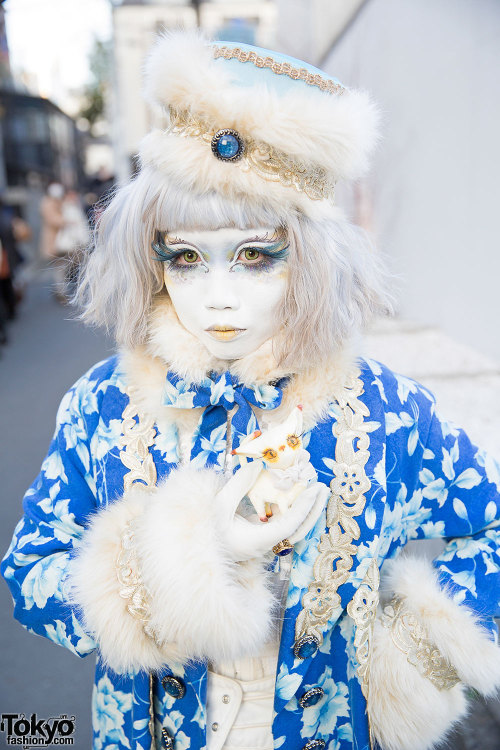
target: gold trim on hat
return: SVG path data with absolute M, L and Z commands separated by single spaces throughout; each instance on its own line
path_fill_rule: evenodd
M 229 167 L 246 171 L 251 170 L 267 181 L 278 182 L 287 187 L 292 187 L 299 192 L 303 193 L 313 200 L 333 200 L 335 183 L 329 179 L 327 171 L 322 167 L 314 167 L 298 162 L 288 155 L 263 142 L 239 134 L 244 144 L 244 151 L 239 161 L 228 161 Z M 169 107 L 169 122 L 164 132 L 187 137 L 197 138 L 206 142 L 210 148 L 214 136 L 222 129 L 212 125 L 188 111 L 180 111 Z
M 235 59 L 241 62 L 248 62 L 253 63 L 256 67 L 269 69 L 274 73 L 278 75 L 285 75 L 294 80 L 301 80 L 310 85 L 316 86 L 321 90 L 331 94 L 341 95 L 345 90 L 342 85 L 330 79 L 324 78 L 319 74 L 315 74 L 304 68 L 297 68 L 293 66 L 288 62 L 278 62 L 270 56 L 263 56 L 259 55 L 254 51 L 244 50 L 240 48 L 221 47 L 215 46 L 213 50 L 214 58 Z

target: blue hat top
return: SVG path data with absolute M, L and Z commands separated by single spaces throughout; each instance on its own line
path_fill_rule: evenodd
M 224 69 L 230 72 L 233 82 L 241 86 L 250 87 L 264 83 L 279 93 L 284 94 L 292 89 L 296 92 L 297 86 L 306 88 L 313 85 L 324 91 L 339 94 L 343 92 L 345 88 L 337 78 L 329 76 L 321 70 L 299 59 L 277 52 L 247 44 L 234 42 L 218 41 L 209 43 L 214 50 L 214 57 L 217 62 L 224 64 Z

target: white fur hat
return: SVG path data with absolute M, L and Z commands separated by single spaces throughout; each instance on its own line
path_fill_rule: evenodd
M 211 42 L 194 32 L 176 32 L 162 36 L 153 49 L 146 66 L 145 96 L 152 106 L 162 111 L 164 127 L 150 132 L 140 146 L 141 162 L 158 169 L 176 186 L 199 193 L 215 191 L 231 198 L 249 200 L 287 210 L 297 210 L 316 218 L 334 216 L 333 191 L 338 178 L 358 178 L 367 168 L 369 154 L 377 139 L 378 110 L 366 93 L 347 89 L 318 69 L 296 59 L 248 45 L 225 42 Z

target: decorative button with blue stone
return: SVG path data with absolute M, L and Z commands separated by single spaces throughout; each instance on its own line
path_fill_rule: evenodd
M 308 741 L 305 746 L 304 744 L 303 750 L 324 750 L 324 749 L 326 745 L 325 741 L 320 739 L 315 739 Z
M 162 735 L 162 744 L 165 750 L 174 750 L 174 739 L 166 728 L 162 727 L 161 731 Z
M 297 658 L 302 659 L 308 658 L 314 655 L 317 651 L 319 647 L 319 641 L 314 635 L 304 635 L 297 640 L 294 645 L 294 654 Z
M 211 147 L 214 154 L 218 159 L 225 161 L 236 161 L 242 157 L 244 150 L 244 143 L 240 135 L 237 131 L 230 129 L 223 129 L 218 131 L 213 137 L 211 143 Z
M 316 705 L 320 701 L 324 694 L 324 690 L 320 687 L 314 687 L 306 692 L 299 700 L 299 703 L 302 708 L 310 707 Z
M 186 690 L 185 686 L 182 680 L 172 675 L 169 675 L 164 677 L 161 681 L 161 683 L 166 693 L 170 696 L 175 699 L 179 699 L 184 697 Z

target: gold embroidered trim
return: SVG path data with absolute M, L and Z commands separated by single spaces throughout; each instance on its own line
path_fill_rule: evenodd
M 122 462 L 129 470 L 124 477 L 124 490 L 126 491 L 131 488 L 133 484 L 138 483 L 146 487 L 156 486 L 157 477 L 156 468 L 149 450 L 154 441 L 155 435 L 154 419 L 139 412 L 133 402 L 134 389 L 127 387 L 126 392 L 129 397 L 129 402 L 122 413 L 123 425 L 122 445 L 124 449 L 120 453 L 120 458 Z
M 296 621 L 296 641 L 305 635 L 314 636 L 320 644 L 323 639 L 323 634 L 333 613 L 342 604 L 337 589 L 348 580 L 357 548 L 352 542 L 360 536 L 359 524 L 353 519 L 363 512 L 366 501 L 365 494 L 372 485 L 365 472 L 365 465 L 369 457 L 369 435 L 363 419 L 369 416 L 369 410 L 358 398 L 364 391 L 359 371 L 355 369 L 336 400 L 341 409 L 341 414 L 332 430 L 337 439 L 335 454 L 334 477 L 330 484 L 332 492 L 327 508 L 327 532 L 322 535 L 318 547 L 319 552 L 313 567 L 314 579 L 302 599 L 302 609 Z
M 124 478 L 124 491 L 130 489 L 134 484 L 145 489 L 156 485 L 157 475 L 155 464 L 149 450 L 154 441 L 155 435 L 154 420 L 138 410 L 133 401 L 135 389 L 128 386 L 125 391 L 130 399 L 122 414 L 122 445 L 123 449 L 120 453 L 120 458 L 125 467 L 129 469 Z M 144 586 L 138 571 L 138 563 L 134 545 L 133 521 L 130 521 L 126 526 L 121 538 L 121 547 L 116 563 L 116 573 L 118 581 L 122 587 L 119 592 L 121 597 L 130 601 L 127 607 L 128 612 L 142 623 L 143 632 L 153 640 L 157 646 L 161 646 L 149 624 L 150 616 L 150 594 Z M 151 750 L 155 749 L 153 686 L 153 675 L 149 674 L 149 719 L 148 726 L 151 738 Z
M 374 626 L 379 600 L 380 575 L 377 561 L 374 557 L 371 561 L 365 577 L 353 597 L 347 608 L 348 613 L 355 623 L 355 633 L 354 644 L 356 651 L 356 658 L 358 663 L 357 674 L 360 679 L 362 694 L 368 699 L 371 646 Z
M 292 187 L 299 192 L 305 194 L 312 200 L 333 200 L 335 183 L 328 179 L 328 172 L 322 167 L 312 168 L 308 165 L 296 161 L 286 154 L 264 143 L 245 136 L 241 136 L 244 143 L 244 151 L 239 161 L 229 162 L 233 168 L 238 168 L 246 172 L 251 170 L 267 181 L 279 182 L 286 187 Z M 185 137 L 191 137 L 205 141 L 209 146 L 219 129 L 187 111 L 179 111 L 169 107 L 169 123 L 165 129 L 165 133 L 171 133 Z
M 394 644 L 407 658 L 408 663 L 416 667 L 420 674 L 430 680 L 435 687 L 441 691 L 450 689 L 460 682 L 457 672 L 453 666 L 428 639 L 428 634 L 425 628 L 408 608 L 404 599 L 396 597 L 384 609 L 382 624 L 391 631 L 391 636 Z
M 267 68 L 277 75 L 284 75 L 294 80 L 301 80 L 310 85 L 317 87 L 321 90 L 333 94 L 340 95 L 346 90 L 343 86 L 330 79 L 326 79 L 319 74 L 315 74 L 309 71 L 305 68 L 297 68 L 293 66 L 288 62 L 278 62 L 270 56 L 260 56 L 254 51 L 250 51 L 239 48 L 232 48 L 224 47 L 214 47 L 213 52 L 215 59 L 221 58 L 228 59 L 236 59 L 241 62 L 248 62 L 252 63 L 259 68 Z
M 123 425 L 122 450 L 120 456 L 121 461 L 129 470 L 124 477 L 124 489 L 126 493 L 134 484 L 145 489 L 155 486 L 157 478 L 156 468 L 149 450 L 154 441 L 155 434 L 154 419 L 139 412 L 133 402 L 134 389 L 127 387 L 126 392 L 129 397 L 129 402 L 122 413 Z M 150 613 L 149 608 L 150 596 L 143 584 L 138 569 L 138 563 L 134 543 L 134 521 L 130 520 L 127 524 L 121 538 L 120 550 L 116 562 L 116 574 L 121 587 L 119 593 L 121 597 L 129 601 L 127 609 L 130 614 L 141 622 L 145 633 L 156 642 L 156 637 L 149 625 Z
M 144 585 L 138 571 L 139 567 L 134 542 L 134 534 L 133 521 L 129 521 L 126 526 L 121 538 L 121 547 L 116 563 L 116 573 L 118 581 L 122 587 L 119 592 L 120 596 L 128 601 L 127 610 L 131 615 L 142 623 L 143 630 L 147 636 L 153 639 L 157 645 L 161 645 L 149 624 L 151 596 Z

